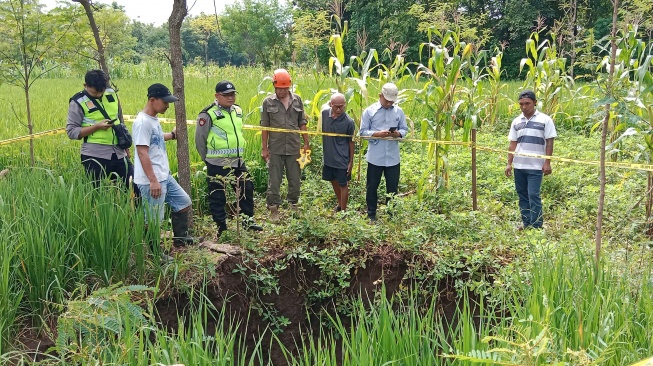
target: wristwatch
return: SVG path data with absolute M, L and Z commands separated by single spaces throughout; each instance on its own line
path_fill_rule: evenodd
M 172 139 L 175 140 L 176 140 L 177 137 L 175 132 L 173 131 L 171 131 Z

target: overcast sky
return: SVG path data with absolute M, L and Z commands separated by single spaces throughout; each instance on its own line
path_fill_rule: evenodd
M 99 0 L 99 2 L 110 4 L 115 2 L 124 7 L 126 13 L 130 18 L 145 23 L 152 23 L 156 25 L 160 25 L 167 21 L 171 13 L 173 4 L 173 0 Z M 214 0 L 187 0 L 187 5 L 190 9 L 189 14 L 195 16 L 203 12 L 206 14 L 214 14 Z M 224 10 L 225 5 L 233 3 L 233 1 L 225 0 L 215 0 L 215 4 L 218 14 Z M 47 11 L 56 6 L 58 0 L 41 0 L 40 3 L 46 6 Z

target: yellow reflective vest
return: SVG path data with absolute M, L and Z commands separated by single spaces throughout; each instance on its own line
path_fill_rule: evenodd
M 118 118 L 119 104 L 117 96 L 113 89 L 107 88 L 100 99 L 91 98 L 83 91 L 78 93 L 71 98 L 82 108 L 84 115 L 81 127 L 91 126 L 98 122 L 108 119 L 102 113 L 98 105 L 104 108 L 110 119 L 114 119 Z M 99 130 L 84 138 L 84 142 L 107 145 L 113 145 L 118 144 L 112 128 L 105 130 Z M 120 119 L 113 123 L 120 124 Z
M 242 130 L 242 110 L 239 106 L 235 105 L 228 111 L 214 104 L 202 110 L 208 114 L 211 120 L 211 125 L 207 140 L 207 153 L 206 158 L 219 158 L 242 157 L 244 152 L 245 143 L 246 144 Z

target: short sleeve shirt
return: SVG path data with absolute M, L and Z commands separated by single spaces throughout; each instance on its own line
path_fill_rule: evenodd
M 513 120 L 508 137 L 509 141 L 517 141 L 516 153 L 525 153 L 542 155 L 546 155 L 546 140 L 557 137 L 555 126 L 553 120 L 547 115 L 536 110 L 535 113 L 529 120 L 522 114 Z M 513 166 L 516 169 L 533 170 L 541 170 L 546 159 L 515 155 L 513 161 Z
M 158 118 L 150 116 L 143 112 L 139 112 L 133 124 L 133 139 L 135 147 L 142 146 L 149 146 L 148 154 L 152 165 L 153 170 L 158 181 L 161 182 L 167 179 L 170 171 L 165 142 L 164 133 L 162 129 Z M 138 154 L 135 154 L 134 181 L 137 184 L 151 184 L 144 171 Z
M 300 126 L 307 124 L 302 99 L 291 92 L 291 102 L 287 110 L 282 102 L 273 94 L 264 99 L 261 108 L 261 118 L 260 125 L 264 127 L 281 128 L 291 130 L 300 130 Z M 301 146 L 300 134 L 296 133 L 274 132 L 270 131 L 268 136 L 268 147 L 270 154 L 281 155 L 299 155 Z
M 330 109 L 326 109 L 322 111 L 322 131 L 326 133 L 334 133 L 348 135 L 350 137 L 338 136 L 323 136 L 323 153 L 324 165 L 332 168 L 341 169 L 347 169 L 350 158 L 350 146 L 355 129 L 354 122 L 346 113 L 342 113 L 338 118 L 334 119 L 331 117 Z

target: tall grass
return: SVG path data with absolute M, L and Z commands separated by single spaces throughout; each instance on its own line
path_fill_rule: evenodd
M 374 305 L 368 306 L 361 298 L 356 302 L 351 317 L 343 319 L 341 315 L 329 317 L 326 323 L 321 323 L 318 335 L 308 333 L 300 343 L 298 355 L 286 354 L 291 365 L 388 365 L 392 364 L 411 365 L 442 365 L 450 363 L 445 355 L 455 350 L 464 351 L 480 348 L 480 340 L 483 335 L 489 334 L 498 323 L 490 311 L 480 308 L 481 318 L 475 316 L 470 306 L 470 299 L 464 294 L 460 307 L 451 319 L 445 319 L 442 312 L 442 306 L 435 297 L 423 308 L 417 291 L 412 292 L 406 301 L 388 299 L 383 290 Z
M 510 308 L 515 319 L 527 319 L 520 331 L 527 337 L 533 338 L 546 328 L 551 335 L 551 351 L 563 360 L 570 362 L 576 361 L 579 353 L 584 354 L 597 364 L 608 365 L 628 365 L 653 354 L 653 303 L 653 286 L 649 270 L 638 273 L 625 273 L 605 262 L 598 269 L 587 262 L 591 255 L 580 249 L 570 256 L 543 254 L 537 256 L 528 280 L 516 295 Z
M 444 319 L 441 305 L 435 298 L 425 304 L 419 292 L 409 292 L 406 300 L 390 299 L 382 290 L 371 304 L 359 298 L 355 302 L 350 316 L 338 314 L 328 316 L 298 340 L 298 353 L 291 353 L 281 344 L 289 363 L 295 365 L 450 365 L 539 365 L 562 364 L 587 365 L 627 365 L 651 355 L 653 331 L 653 307 L 650 303 L 653 287 L 647 274 L 628 279 L 604 266 L 597 271 L 585 261 L 586 256 L 581 249 L 570 256 L 564 247 L 551 251 L 534 248 L 539 253 L 530 264 L 521 264 L 522 272 L 514 273 L 514 282 L 506 278 L 496 286 L 510 285 L 472 306 L 469 289 L 460 288 L 458 306 L 453 318 Z M 75 353 L 75 359 L 82 364 L 134 364 L 241 365 L 264 364 L 266 359 L 260 342 L 268 333 L 260 334 L 252 348 L 246 348 L 244 340 L 236 331 L 236 324 L 228 321 L 224 310 L 215 312 L 202 294 L 198 306 L 179 322 L 179 327 L 172 335 L 154 324 L 143 327 L 134 332 L 120 332 L 118 337 L 104 339 L 102 348 L 88 348 Z M 60 354 L 56 365 L 66 365 L 70 355 Z M 215 333 L 208 334 L 206 324 L 217 321 Z M 127 315 L 121 318 L 127 328 L 131 324 Z
M 19 245 L 15 243 L 16 236 L 11 234 L 11 226 L 13 222 L 4 219 L 0 224 L 0 257 L 0 355 L 6 351 L 17 330 L 15 324 L 19 306 L 24 292 L 21 288 L 16 278 L 19 268 L 19 264 L 17 256 L 20 250 Z
M 39 169 L 14 169 L 0 187 L 0 215 L 3 219 L 2 229 L 4 246 L 2 259 L 3 270 L 14 269 L 11 276 L 2 278 L 6 289 L 19 288 L 24 292 L 27 311 L 36 317 L 53 312 L 52 306 L 63 302 L 80 281 L 101 281 L 105 285 L 130 278 L 145 278 L 145 247 L 142 243 L 144 232 L 143 216 L 132 206 L 128 193 L 113 185 L 103 185 L 96 190 L 84 175 L 73 175 L 66 177 L 53 175 L 51 171 Z

